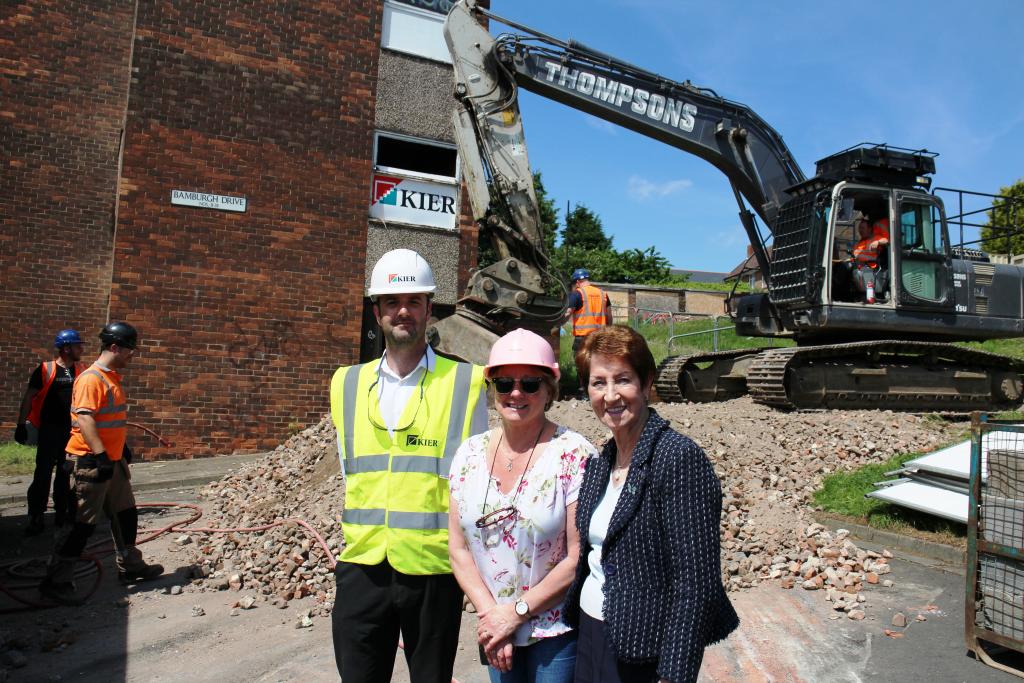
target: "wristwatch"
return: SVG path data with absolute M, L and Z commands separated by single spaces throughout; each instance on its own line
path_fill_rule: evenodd
M 516 614 L 522 617 L 528 616 L 530 611 L 528 603 L 524 600 L 521 599 L 516 602 L 514 606 Z

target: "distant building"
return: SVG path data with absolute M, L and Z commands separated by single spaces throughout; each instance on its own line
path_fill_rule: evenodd
M 763 289 L 767 287 L 766 282 L 753 253 L 752 247 L 748 245 L 746 258 L 725 276 L 725 281 L 730 281 L 740 279 L 754 289 Z M 770 246 L 765 248 L 769 258 L 771 255 L 771 248 Z
M 671 269 L 671 275 L 687 276 L 689 282 L 696 283 L 710 283 L 712 284 L 723 283 L 728 274 L 724 272 L 719 272 L 681 269 Z

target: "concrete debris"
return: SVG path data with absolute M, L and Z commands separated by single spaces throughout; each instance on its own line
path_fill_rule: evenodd
M 252 596 L 246 596 L 238 601 L 237 605 L 242 609 L 247 610 L 251 609 L 255 607 L 256 598 Z
M 186 534 L 183 534 L 176 537 L 173 542 L 177 545 L 182 546 L 187 545 L 192 543 L 192 537 Z
M 891 622 L 891 625 L 895 627 L 902 628 L 906 627 L 907 623 L 907 618 L 903 613 L 899 612 L 893 615 Z
M 181 585 L 175 585 L 170 588 L 170 594 L 173 595 L 181 595 L 183 590 Z
M 721 480 L 723 496 L 721 523 L 723 581 L 728 591 L 743 590 L 769 581 L 787 589 L 797 585 L 831 595 L 830 603 L 864 609 L 855 597 L 863 590 L 894 585 L 888 580 L 890 552 L 865 551 L 854 544 L 844 529 L 834 533 L 813 520 L 813 494 L 827 474 L 882 462 L 900 453 L 928 451 L 951 439 L 953 428 L 943 422 L 891 411 L 847 411 L 781 412 L 743 398 L 716 404 L 655 404 L 658 413 L 703 447 Z M 345 485 L 339 470 L 335 430 L 327 417 L 290 439 L 263 458 L 202 489 L 208 511 L 202 526 L 243 529 L 281 522 L 267 531 L 195 535 L 185 550 L 196 568 L 193 585 L 204 591 L 227 589 L 253 591 L 283 610 L 292 600 L 314 597 L 314 614 L 329 614 L 335 590 L 328 554 L 299 525 L 286 521 L 295 517 L 307 522 L 321 533 L 334 556 L 344 544 L 340 524 Z M 552 420 L 575 430 L 600 447 L 611 435 L 585 402 L 557 401 L 547 413 Z
M 193 605 L 191 613 L 193 617 L 201 617 L 206 615 L 205 611 L 203 607 L 199 605 Z
M 305 610 L 299 614 L 295 626 L 296 629 L 309 628 L 313 626 L 313 622 L 311 618 L 311 610 Z

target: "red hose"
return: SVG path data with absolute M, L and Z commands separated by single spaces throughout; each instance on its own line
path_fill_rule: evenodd
M 172 531 L 195 533 L 205 533 L 260 532 L 290 523 L 298 524 L 313 538 L 323 551 L 333 571 L 336 561 L 324 538 L 307 521 L 296 518 L 287 518 L 263 525 L 251 527 L 211 528 L 203 527 L 187 527 L 182 525 L 191 524 L 202 517 L 203 511 L 198 505 L 178 502 L 137 503 L 138 508 L 187 508 L 193 510 L 189 517 L 148 532 L 146 536 L 136 541 L 136 545 L 140 545 Z M 54 604 L 37 602 L 17 595 L 14 591 L 29 588 L 35 588 L 36 584 L 13 587 L 0 583 L 0 591 L 25 606 L 1 609 L 0 614 L 6 614 L 18 612 L 28 609 L 43 609 L 59 606 Z M 102 566 L 97 555 L 83 555 L 82 559 L 90 560 L 96 567 L 96 578 L 92 586 L 82 599 L 86 600 L 97 591 L 102 579 Z M 110 544 L 110 539 L 101 539 L 87 546 L 91 549 Z M 26 563 L 31 560 L 21 559 L 1 565 L 8 567 Z M 101 554 L 108 554 L 109 550 Z

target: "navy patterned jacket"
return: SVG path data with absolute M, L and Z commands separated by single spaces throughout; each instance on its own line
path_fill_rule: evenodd
M 659 676 L 675 683 L 697 680 L 705 646 L 725 638 L 740 623 L 721 583 L 720 554 L 720 519 L 722 495 L 718 478 L 700 446 L 671 428 L 669 423 L 652 410 L 634 452 L 627 478 L 612 516 L 603 548 L 605 633 L 620 660 L 633 663 L 656 662 Z M 617 450 L 613 438 L 604 447 L 601 454 L 588 462 L 578 499 L 576 521 L 582 543 L 575 579 L 566 597 L 566 622 L 578 626 L 580 592 L 588 571 L 590 519 L 606 488 Z

